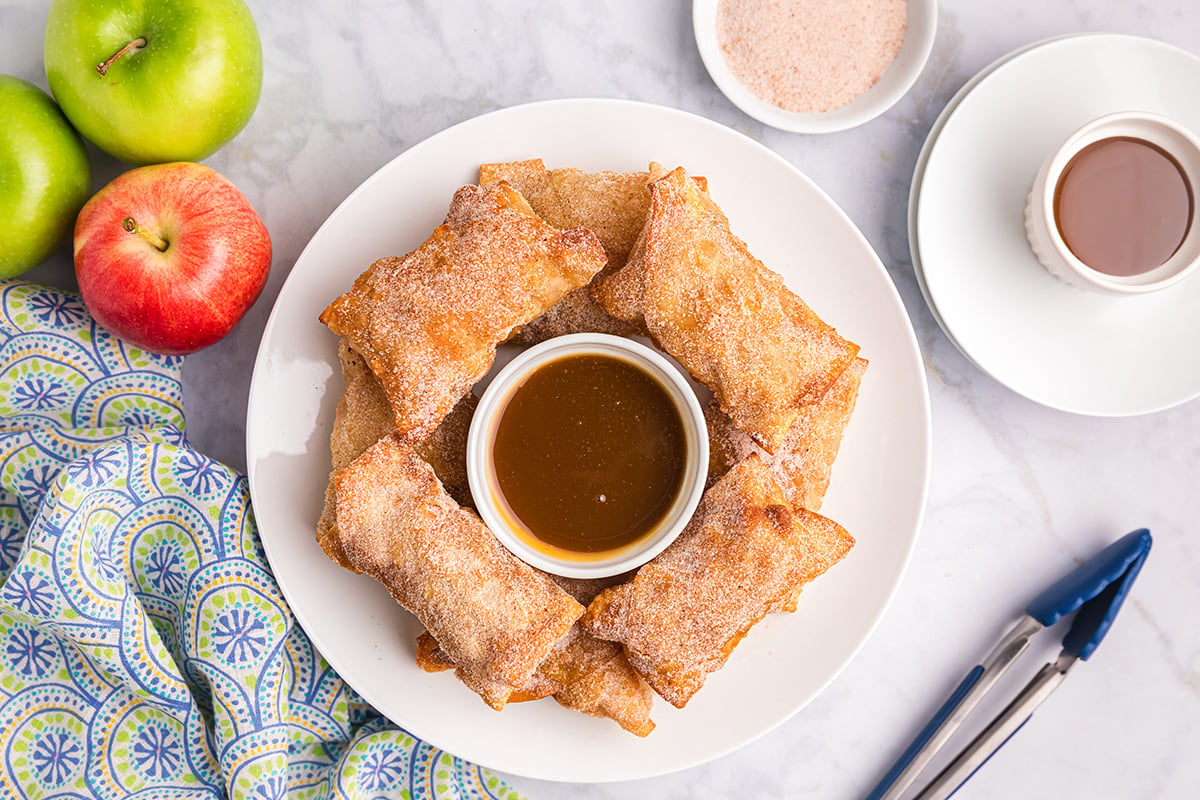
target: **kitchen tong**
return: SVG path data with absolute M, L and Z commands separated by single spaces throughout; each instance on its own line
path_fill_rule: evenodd
M 1037 596 L 1026 608 L 1026 613 L 980 664 L 972 669 L 869 795 L 866 800 L 898 800 L 921 775 L 980 701 L 1026 649 L 1033 636 L 1072 613 L 1076 613 L 1057 659 L 1043 666 L 1002 712 L 915 796 L 915 800 L 942 800 L 949 797 L 1029 719 L 1035 709 L 1060 685 L 1077 660 L 1087 660 L 1105 636 L 1148 555 L 1152 542 L 1149 530 L 1139 529 L 1125 535 Z

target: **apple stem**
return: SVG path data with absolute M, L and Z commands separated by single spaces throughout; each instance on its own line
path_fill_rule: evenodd
M 128 232 L 137 234 L 161 252 L 165 252 L 169 246 L 168 242 L 138 223 L 133 217 L 125 217 L 122 224 L 123 229 Z
M 95 68 L 99 75 L 104 76 L 113 63 L 132 50 L 136 50 L 144 48 L 148 41 L 142 36 L 129 42 L 116 52 L 104 61 L 96 66 Z

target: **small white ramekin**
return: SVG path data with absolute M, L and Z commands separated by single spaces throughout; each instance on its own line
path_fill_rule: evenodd
M 698 51 L 706 69 L 716 85 L 729 100 L 746 114 L 771 127 L 790 132 L 814 134 L 842 131 L 866 123 L 888 110 L 908 92 L 924 68 L 933 47 L 937 25 L 937 0 L 908 0 L 904 39 L 896 58 L 881 75 L 876 83 L 845 106 L 821 112 L 798 112 L 786 110 L 757 96 L 738 79 L 722 52 L 717 31 L 717 17 L 720 0 L 693 0 L 693 29 Z
M 467 447 L 467 468 L 470 488 L 479 515 L 504 546 L 528 564 L 549 573 L 576 578 L 596 578 L 619 574 L 637 568 L 664 550 L 685 527 L 696 510 L 705 487 L 709 453 L 706 424 L 696 393 L 681 370 L 659 352 L 634 340 L 605 334 L 581 333 L 549 339 L 524 351 L 499 371 L 481 397 L 470 426 Z M 595 554 L 567 553 L 557 555 L 533 545 L 533 535 L 523 528 L 504 502 L 496 480 L 492 454 L 497 425 L 509 398 L 533 372 L 551 361 L 573 355 L 600 355 L 620 359 L 638 366 L 655 378 L 671 397 L 683 422 L 687 459 L 681 489 L 659 525 L 640 540 L 620 549 Z
M 1164 289 L 1181 281 L 1200 267 L 1200 219 L 1193 218 L 1182 242 L 1174 254 L 1162 265 L 1139 275 L 1115 276 L 1093 269 L 1073 254 L 1062 237 L 1055 214 L 1055 196 L 1063 171 L 1074 156 L 1090 144 L 1113 137 L 1129 137 L 1149 142 L 1172 156 L 1180 167 L 1193 193 L 1200 191 L 1200 140 L 1188 130 L 1169 118 L 1142 111 L 1127 111 L 1109 114 L 1090 121 L 1070 135 L 1041 165 L 1027 199 L 1024 216 L 1027 238 L 1036 257 L 1050 274 L 1073 286 L 1118 295 L 1143 294 Z

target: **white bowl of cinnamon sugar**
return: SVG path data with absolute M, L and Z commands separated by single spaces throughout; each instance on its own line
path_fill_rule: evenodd
M 701 58 L 716 85 L 742 111 L 773 128 L 802 133 L 826 133 L 847 129 L 871 120 L 895 104 L 915 82 L 930 54 L 936 30 L 937 0 L 693 0 L 694 33 Z

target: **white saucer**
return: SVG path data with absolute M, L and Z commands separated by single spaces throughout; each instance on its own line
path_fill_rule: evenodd
M 966 82 L 949 100 L 931 127 L 917 158 L 910 187 L 907 220 L 907 230 L 912 263 L 918 286 L 935 320 L 953 343 L 957 346 L 953 336 L 947 328 L 931 298 L 925 281 L 917 236 L 917 212 L 925 167 L 931 150 L 946 121 L 964 98 L 977 86 L 980 81 L 998 67 L 1020 54 L 1046 43 L 1038 42 L 1015 50 L 997 59 L 982 69 Z M 1069 34 L 1067 39 L 1079 34 Z M 963 353 L 969 359 L 970 355 Z
M 964 86 L 939 117 L 919 158 L 910 201 L 910 242 L 918 281 L 934 315 L 949 337 L 970 360 L 1007 387 L 1047 407 L 1096 416 L 1127 416 L 1165 409 L 1200 395 L 1200 361 L 1192 357 L 1193 343 L 1200 340 L 1200 280 L 1189 280 L 1173 288 L 1145 297 L 1109 297 L 1068 286 L 1048 274 L 1031 254 L 1023 229 L 1022 209 L 1040 160 L 1073 130 L 1089 120 L 1113 111 L 1136 109 L 1168 115 L 1193 130 L 1200 130 L 1200 101 L 1193 88 L 1200 83 L 1200 58 L 1162 42 L 1124 35 L 1086 34 L 1057 38 L 1022 49 L 995 62 Z

